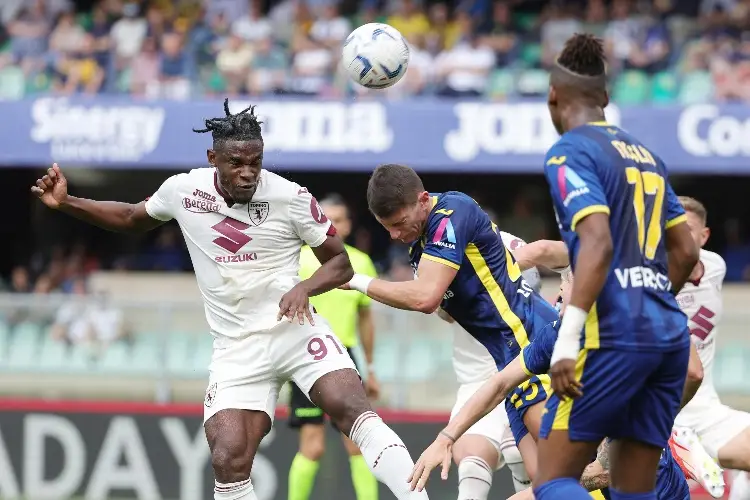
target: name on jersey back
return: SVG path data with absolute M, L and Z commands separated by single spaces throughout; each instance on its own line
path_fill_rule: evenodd
M 623 289 L 628 288 L 648 288 L 660 291 L 670 291 L 672 287 L 671 283 L 666 275 L 655 271 L 650 268 L 642 266 L 637 266 L 628 268 L 619 268 L 615 269 L 615 274 L 620 285 Z

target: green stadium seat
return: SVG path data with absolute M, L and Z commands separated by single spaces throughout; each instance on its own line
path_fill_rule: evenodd
M 195 340 L 194 336 L 187 333 L 174 332 L 169 334 L 167 338 L 166 363 L 167 370 L 170 374 L 179 375 L 190 375 L 193 369 L 193 357 L 195 353 Z
M 546 95 L 548 91 L 549 81 L 549 74 L 547 71 L 539 69 L 528 69 L 520 72 L 516 85 L 516 89 L 518 93 L 524 96 L 539 96 Z
M 38 325 L 31 323 L 21 323 L 16 326 L 11 340 L 9 344 L 8 355 L 6 366 L 13 369 L 26 370 L 36 369 L 38 365 L 37 357 L 39 353 L 41 336 L 41 331 Z
M 678 92 L 678 84 L 677 79 L 673 72 L 665 72 L 667 71 L 658 73 L 652 77 L 651 84 L 651 100 L 655 103 L 672 103 L 676 101 Z
M 166 346 L 166 336 L 158 333 L 143 333 L 135 337 L 134 344 L 132 348 L 131 358 L 132 368 L 140 373 L 158 373 L 166 369 L 165 362 L 166 358 L 164 350 Z
M 207 375 L 208 367 L 210 363 L 213 350 L 213 336 L 203 334 L 199 336 L 195 345 L 195 354 L 193 357 L 190 376 L 195 377 L 203 377 Z
M 9 346 L 9 332 L 7 324 L 4 322 L 0 321 L 0 366 L 2 366 L 2 362 L 6 359 Z
M 538 15 L 533 13 L 519 13 L 513 15 L 513 19 L 518 27 L 523 31 L 532 31 L 536 24 L 537 23 Z
M 515 79 L 512 71 L 505 69 L 497 69 L 490 76 L 488 86 L 487 85 L 486 97 L 493 100 L 499 100 L 504 99 L 512 95 L 515 89 Z
M 25 90 L 26 94 L 43 93 L 49 90 L 52 85 L 52 81 L 50 77 L 51 76 L 44 72 L 40 72 L 26 79 Z
M 132 76 L 132 72 L 130 68 L 125 68 L 117 74 L 115 84 L 115 88 L 117 92 L 122 93 L 130 93 L 131 89 Z
M 103 372 L 120 374 L 119 373 L 133 372 L 132 361 L 132 355 L 130 347 L 123 342 L 116 342 L 106 348 L 95 365 Z
M 406 352 L 404 360 L 406 367 L 401 370 L 401 376 L 406 380 L 410 382 L 421 382 L 427 380 L 431 377 L 434 366 L 434 341 L 426 338 L 415 338 L 412 340 L 408 340 L 408 345 L 400 345 L 402 352 Z
M 26 85 L 25 77 L 22 70 L 16 67 L 10 66 L 0 70 L 0 100 L 16 100 L 20 99 L 25 95 Z
M 542 52 L 542 46 L 539 44 L 531 43 L 523 44 L 519 58 L 524 67 L 530 68 L 535 67 L 541 62 Z
M 398 362 L 399 356 L 399 344 L 394 337 L 390 336 L 380 336 L 375 344 L 374 353 L 375 369 L 378 379 L 385 383 L 398 382 L 399 378 Z
M 58 372 L 64 369 L 67 363 L 68 353 L 68 346 L 63 342 L 52 338 L 48 334 L 43 336 L 39 356 L 39 368 L 44 371 L 53 371 Z
M 612 91 L 613 101 L 617 104 L 634 105 L 646 102 L 650 94 L 650 81 L 648 75 L 642 71 L 634 70 L 630 70 L 622 73 L 615 81 Z
M 73 345 L 69 347 L 65 368 L 66 371 L 75 373 L 91 371 L 95 362 L 92 351 L 90 346 L 86 345 Z
M 681 104 L 686 105 L 708 102 L 713 98 L 715 91 L 713 81 L 711 75 L 707 72 L 693 72 L 685 75 L 683 79 L 679 90 L 678 99 Z

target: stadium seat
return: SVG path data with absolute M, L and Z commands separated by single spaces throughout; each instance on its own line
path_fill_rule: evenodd
M 612 91 L 613 101 L 618 104 L 632 105 L 641 104 L 647 101 L 650 91 L 649 78 L 647 74 L 641 71 L 635 70 L 630 70 L 624 72 L 616 78 Z
M 539 96 L 546 95 L 548 91 L 549 81 L 549 75 L 547 71 L 539 69 L 528 69 L 522 71 L 519 76 L 516 86 L 516 89 L 518 93 L 524 96 Z
M 117 75 L 115 84 L 115 88 L 117 92 L 122 93 L 129 93 L 131 88 L 132 72 L 130 68 L 125 68 L 124 70 L 120 71 Z
M 678 99 L 681 104 L 686 105 L 701 103 L 709 101 L 714 97 L 714 85 L 711 75 L 707 72 L 693 72 L 685 75 L 682 81 L 679 91 Z
M 89 372 L 92 368 L 94 361 L 92 350 L 88 345 L 74 345 L 69 347 L 66 363 L 64 369 L 69 372 Z
M 398 382 L 399 376 L 398 371 L 399 347 L 399 343 L 394 336 L 389 335 L 387 336 L 379 336 L 375 343 L 374 352 L 374 358 L 375 370 L 379 381 L 386 383 Z
M 66 367 L 68 355 L 68 346 L 63 342 L 52 338 L 48 334 L 43 336 L 39 355 L 39 368 L 44 371 L 60 371 Z
M 8 344 L 9 340 L 9 333 L 8 328 L 6 323 L 0 320 L 0 366 L 2 366 L 2 363 L 6 358 L 9 346 Z
M 651 100 L 655 103 L 672 103 L 677 99 L 678 85 L 677 80 L 673 72 L 668 72 L 666 71 L 655 74 L 651 81 Z
M 722 388 L 723 391 L 734 392 L 741 394 L 750 394 L 750 387 L 748 387 L 747 378 L 737 375 L 750 373 L 750 349 L 735 345 L 730 348 L 719 349 L 716 354 L 716 358 L 714 362 L 714 376 L 716 385 Z
M 185 375 L 190 376 L 193 369 L 193 359 L 196 349 L 194 336 L 190 334 L 181 332 L 173 332 L 168 335 L 167 340 L 166 363 L 167 370 L 171 374 L 180 376 Z
M 125 373 L 133 371 L 131 350 L 129 346 L 123 342 L 117 342 L 109 345 L 98 360 L 97 365 L 98 369 L 107 373 Z
M 189 376 L 194 377 L 203 377 L 207 375 L 208 371 L 208 367 L 210 363 L 213 349 L 213 337 L 209 335 L 200 335 L 197 339 L 195 346 L 195 354 L 193 357 L 192 364 Z
M 433 362 L 435 341 L 427 338 L 415 338 L 407 340 L 409 345 L 401 345 L 401 352 L 407 352 L 403 359 L 405 368 L 401 370 L 401 378 L 411 382 L 421 382 L 429 379 L 435 366 Z
M 493 100 L 501 100 L 506 98 L 513 94 L 515 85 L 515 78 L 512 71 L 505 69 L 498 69 L 491 74 L 489 80 L 486 93 L 486 97 Z
M 24 370 L 35 369 L 38 367 L 37 355 L 39 354 L 41 332 L 38 325 L 31 323 L 22 323 L 16 326 L 11 340 L 9 344 L 8 355 L 6 366 L 11 368 Z
M 36 74 L 27 78 L 26 81 L 25 90 L 26 94 L 44 93 L 50 89 L 52 85 L 51 77 L 45 72 L 40 72 Z
M 19 67 L 10 66 L 0 70 L 0 100 L 17 100 L 22 98 L 25 94 L 26 84 L 23 72 Z
M 149 332 L 136 335 L 131 353 L 131 368 L 139 373 L 148 374 L 154 374 L 166 370 L 166 358 L 164 350 L 166 346 L 166 337 L 162 334 Z
M 523 44 L 519 58 L 523 66 L 527 68 L 533 68 L 538 67 L 541 61 L 542 51 L 542 46 L 539 44 L 531 43 Z

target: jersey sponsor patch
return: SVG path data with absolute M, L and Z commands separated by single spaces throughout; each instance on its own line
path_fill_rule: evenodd
M 567 165 L 563 165 L 558 168 L 558 177 L 557 175 L 559 189 L 563 200 L 563 205 L 567 207 L 574 198 L 589 193 L 589 189 L 586 184 L 576 172 Z M 573 189 L 568 189 L 569 184 Z
M 449 218 L 445 217 L 440 222 L 431 242 L 431 244 L 445 248 L 452 249 L 456 249 L 456 237 L 453 225 Z

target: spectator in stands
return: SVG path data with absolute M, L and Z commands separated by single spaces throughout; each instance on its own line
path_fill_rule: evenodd
M 519 31 L 513 23 L 509 2 L 505 0 L 500 0 L 493 3 L 493 16 L 481 24 L 478 31 L 482 37 L 481 43 L 490 48 L 495 52 L 495 64 L 499 67 L 507 67 L 515 58 L 515 54 L 519 44 Z
M 233 22 L 231 28 L 231 32 L 247 41 L 252 42 L 268 37 L 272 35 L 272 29 L 271 24 L 268 19 L 263 16 L 262 7 L 260 0 L 250 0 L 248 13 Z
M 638 47 L 640 30 L 643 29 L 643 24 L 640 19 L 633 16 L 631 4 L 628 0 L 614 0 L 612 7 L 612 18 L 605 32 L 605 46 L 608 56 L 608 60 L 614 72 L 623 68 L 635 53 Z
M 656 12 L 642 18 L 642 29 L 640 29 L 626 62 L 626 67 L 630 68 L 639 69 L 651 74 L 664 70 L 670 62 L 671 48 L 671 39 L 666 20 L 660 12 Z
M 402 35 L 408 39 L 415 35 L 427 35 L 430 29 L 430 24 L 428 19 L 415 2 L 414 0 L 396 0 L 396 8 L 394 13 L 388 17 L 388 23 L 399 31 Z
M 585 12 L 584 27 L 584 31 L 603 38 L 607 27 L 607 9 L 604 0 L 588 0 Z
M 86 313 L 86 304 L 84 300 L 87 294 L 86 281 L 82 278 L 78 278 L 73 282 L 72 295 L 72 299 L 62 306 L 58 311 L 51 329 L 51 335 L 53 339 L 70 344 L 88 344 L 93 338 L 93 334 L 88 316 Z
M 67 56 L 81 51 L 83 46 L 86 33 L 83 29 L 77 22 L 73 12 L 65 12 L 60 15 L 49 39 L 49 48 L 55 56 Z
M 310 29 L 310 35 L 312 39 L 332 50 L 339 50 L 344 39 L 348 36 L 352 29 L 351 25 L 348 19 L 340 15 L 337 6 L 333 3 L 327 3 L 319 8 L 320 14 L 313 23 Z
M 256 95 L 260 95 L 272 93 L 277 93 L 285 87 L 286 73 L 288 65 L 287 59 L 285 53 L 278 47 L 274 45 L 273 41 L 270 37 L 266 37 L 257 41 L 255 47 L 255 53 L 251 65 L 251 70 L 248 75 L 248 82 L 247 87 L 251 94 Z
M 450 19 L 450 14 L 448 6 L 445 2 L 439 2 L 434 4 L 429 9 L 428 16 L 430 24 L 430 28 L 424 39 L 427 50 L 433 54 L 437 54 L 445 50 L 449 50 L 453 48 L 459 40 L 461 34 L 459 24 Z
M 187 266 L 185 255 L 181 244 L 182 240 L 180 233 L 175 226 L 164 226 L 159 232 L 153 247 L 146 256 L 145 269 L 150 270 L 172 272 L 185 270 Z
M 91 24 L 88 29 L 88 33 L 92 36 L 94 43 L 94 57 L 101 68 L 108 68 L 110 60 L 109 56 L 112 46 L 110 34 L 112 27 L 107 13 L 101 5 L 96 5 L 92 12 Z
M 175 32 L 170 32 L 164 34 L 161 40 L 161 47 L 162 51 L 161 58 L 159 80 L 159 95 L 166 98 L 171 99 L 183 100 L 189 97 L 191 89 L 191 79 L 194 75 L 193 61 L 183 46 L 183 36 Z
M 66 95 L 70 95 L 77 92 L 83 92 L 89 94 L 97 94 L 101 88 L 105 76 L 104 71 L 98 64 L 94 54 L 94 38 L 86 32 L 82 39 L 81 47 L 77 52 L 62 54 L 58 60 L 55 67 L 56 73 L 55 88 L 60 92 Z
M 387 89 L 389 96 L 399 96 L 403 97 L 413 95 L 420 95 L 427 92 L 434 79 L 434 57 L 426 50 L 425 37 L 420 35 L 414 35 L 409 39 L 410 53 L 409 68 L 407 72 L 399 83 L 390 89 Z
M 86 315 L 90 325 L 90 332 L 95 349 L 100 354 L 111 344 L 118 341 L 129 340 L 129 336 L 126 327 L 122 311 L 112 304 L 111 300 L 106 292 L 96 292 L 92 301 L 87 308 Z
M 152 37 L 146 37 L 138 54 L 135 56 L 130 65 L 130 92 L 136 96 L 141 96 L 154 97 L 158 96 L 158 80 L 160 73 L 160 69 L 161 61 L 157 46 L 156 40 Z
M 543 66 L 548 68 L 553 64 L 555 57 L 559 54 L 568 38 L 574 34 L 582 31 L 583 26 L 580 20 L 575 16 L 574 5 L 563 2 L 554 2 L 546 9 L 543 17 L 545 21 L 541 28 L 542 55 L 541 60 Z
M 131 1 L 124 4 L 122 8 L 122 17 L 114 23 L 110 34 L 116 58 L 117 67 L 122 68 L 132 60 L 139 52 L 147 33 L 148 26 L 147 22 L 143 17 L 139 17 L 140 8 L 138 3 Z
M 228 38 L 224 46 L 220 49 L 216 58 L 216 67 L 221 74 L 224 80 L 226 93 L 229 95 L 235 95 L 244 91 L 248 76 L 248 72 L 253 59 L 253 49 L 249 42 L 235 34 L 231 34 Z
M 35 0 L 31 6 L 22 8 L 18 13 L 15 19 L 8 24 L 8 32 L 11 38 L 11 52 L 16 62 L 20 64 L 25 73 L 29 74 L 43 67 L 45 51 L 47 47 L 47 36 L 49 32 L 49 24 L 42 0 Z
M 151 4 L 147 9 L 145 18 L 146 22 L 146 35 L 157 39 L 161 39 L 168 32 L 175 30 L 171 23 L 168 22 L 164 13 L 161 9 Z
M 480 37 L 472 34 L 468 41 L 459 42 L 453 49 L 441 53 L 437 58 L 435 63 L 437 70 L 437 79 L 439 87 L 438 94 L 447 97 L 477 97 L 483 94 L 487 85 L 489 75 L 495 64 L 495 52 L 486 45 L 482 45 Z
M 330 76 L 336 62 L 331 51 L 326 47 L 307 36 L 302 34 L 297 34 L 293 43 L 292 50 L 293 51 L 291 72 L 288 84 L 287 92 L 298 95 L 316 95 L 324 92 L 329 88 Z

